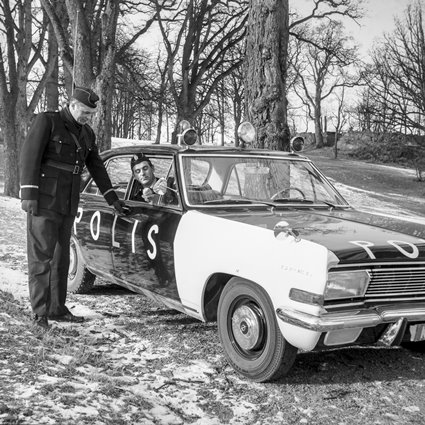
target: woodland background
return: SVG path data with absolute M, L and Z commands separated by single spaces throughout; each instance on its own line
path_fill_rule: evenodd
M 302 15 L 296 11 L 297 1 L 291 0 L 1 0 L 0 5 L 0 141 L 3 145 L 5 174 L 4 195 L 17 197 L 19 189 L 19 151 L 34 114 L 46 109 L 54 110 L 64 106 L 72 91 L 73 83 L 91 87 L 101 96 L 94 124 L 100 150 L 111 148 L 111 136 L 118 137 L 176 143 L 178 123 L 185 118 L 197 129 L 202 143 L 238 143 L 236 129 L 243 120 L 250 120 L 258 130 L 255 147 L 286 150 L 293 135 L 306 133 L 313 123 L 314 133 L 307 135 L 317 148 L 333 144 L 335 158 L 338 153 L 338 140 L 341 135 L 357 142 L 353 154 L 366 159 L 407 164 L 415 167 L 418 180 L 422 180 L 425 145 L 423 140 L 425 103 L 425 41 L 423 21 L 424 4 L 419 0 L 408 1 L 403 16 L 396 18 L 394 30 L 377 41 L 366 59 L 360 57 L 358 44 L 346 32 L 344 23 L 353 20 L 360 23 L 365 12 L 363 0 L 311 0 L 310 12 Z

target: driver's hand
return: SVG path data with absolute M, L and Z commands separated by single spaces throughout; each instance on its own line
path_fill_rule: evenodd
M 153 190 L 154 192 L 160 195 L 165 195 L 165 194 L 167 190 L 167 186 L 165 178 L 159 178 L 155 184 L 154 183 Z
M 155 194 L 153 190 L 154 189 L 148 188 L 144 188 L 143 191 L 143 198 L 144 198 L 146 202 L 153 202 L 153 197 L 154 199 Z

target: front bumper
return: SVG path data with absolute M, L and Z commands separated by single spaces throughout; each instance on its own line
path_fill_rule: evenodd
M 321 332 L 326 332 L 344 329 L 374 327 L 381 324 L 393 323 L 403 318 L 409 322 L 425 322 L 425 303 L 389 305 L 381 306 L 365 309 L 361 309 L 339 312 L 326 312 L 318 316 L 292 309 L 281 307 L 275 311 L 279 319 L 286 323 L 314 331 Z

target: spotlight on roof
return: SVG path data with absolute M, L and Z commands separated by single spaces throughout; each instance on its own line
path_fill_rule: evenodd
M 303 137 L 301 136 L 294 136 L 290 141 L 290 146 L 291 152 L 299 152 L 303 150 L 305 142 Z
M 198 136 L 196 130 L 192 128 L 191 127 L 189 122 L 185 120 L 183 120 L 178 124 L 179 134 L 177 135 L 178 139 L 178 144 L 181 145 L 185 145 L 190 146 L 194 145 L 197 141 L 198 140 Z
M 252 144 L 255 140 L 256 136 L 256 132 L 254 127 L 250 122 L 246 121 L 240 124 L 237 131 L 238 137 L 242 140 L 243 144 Z

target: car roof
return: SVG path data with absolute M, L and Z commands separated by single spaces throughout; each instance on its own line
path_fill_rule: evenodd
M 200 145 L 184 146 L 173 144 L 141 144 L 139 145 L 132 145 L 119 147 L 108 150 L 101 153 L 101 156 L 105 159 L 116 155 L 135 154 L 143 152 L 148 156 L 151 155 L 156 154 L 176 155 L 180 153 L 201 154 L 207 154 L 250 155 L 256 156 L 260 154 L 265 155 L 287 157 L 293 157 L 303 159 L 309 159 L 299 154 L 288 152 L 267 150 L 263 149 L 251 149 L 239 148 L 232 146 Z

